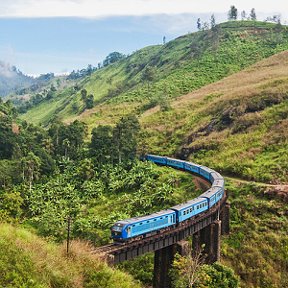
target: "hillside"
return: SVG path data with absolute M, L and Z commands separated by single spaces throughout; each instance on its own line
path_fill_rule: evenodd
M 56 117 L 65 121 L 71 121 L 75 119 L 83 120 L 93 127 L 98 122 L 114 123 L 121 115 L 133 111 L 140 114 L 160 103 L 164 110 L 167 102 L 174 98 L 221 79 L 226 76 L 234 73 L 258 61 L 288 48 L 287 27 L 268 23 L 245 21 L 229 22 L 218 25 L 212 30 L 202 31 L 182 36 L 164 45 L 147 47 L 136 52 L 126 58 L 94 72 L 91 76 L 84 79 L 77 84 L 77 90 L 69 89 L 57 92 L 54 98 L 41 102 L 22 116 L 23 119 L 46 125 Z M 91 109 L 85 109 L 85 105 L 80 92 L 85 89 L 88 95 L 93 95 L 95 108 Z
M 9 288 L 22 287 L 39 287 L 44 288 L 48 287 L 79 288 L 99 287 L 114 288 L 140 288 L 140 285 L 128 275 L 115 269 L 109 268 L 104 261 L 96 256 L 91 254 L 91 247 L 88 243 L 77 241 L 72 243 L 70 251 L 70 257 L 66 256 L 65 245 L 58 245 L 49 243 L 24 229 L 10 225 L 0 223 L 0 247 L 1 251 L 6 253 L 0 253 L 0 286 Z
M 14 66 L 10 66 L 10 65 L 4 62 L 0 61 L 0 97 L 4 97 L 11 93 L 30 86 L 35 82 L 33 78 L 25 75 Z
M 288 100 L 288 50 L 260 62 L 243 71 L 228 77 L 216 83 L 204 87 L 194 92 L 181 97 L 171 103 L 171 109 L 166 112 L 157 111 L 157 109 L 152 110 L 143 115 L 142 124 L 147 133 L 147 142 L 152 152 L 172 154 L 177 155 L 182 158 L 190 158 L 197 162 L 205 164 L 223 173 L 257 181 L 288 182 L 287 144 L 288 136 L 287 132 Z

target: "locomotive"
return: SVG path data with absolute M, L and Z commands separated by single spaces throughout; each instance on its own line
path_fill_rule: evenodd
M 127 242 L 151 236 L 163 231 L 174 228 L 177 226 L 181 225 L 192 218 L 214 207 L 222 198 L 224 194 L 224 184 L 225 186 L 224 178 L 217 172 L 205 166 L 202 166 L 194 163 L 176 159 L 148 154 L 144 158 L 159 165 L 168 166 L 190 172 L 202 177 L 211 183 L 211 188 L 196 198 L 169 208 L 169 209 L 159 211 L 149 215 L 131 218 L 119 221 L 114 224 L 111 229 L 111 238 L 116 242 Z

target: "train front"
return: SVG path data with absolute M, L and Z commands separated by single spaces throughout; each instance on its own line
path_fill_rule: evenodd
M 123 223 L 123 221 L 117 221 L 111 228 L 111 237 L 114 241 L 119 242 L 125 241 L 126 240 L 128 236 L 127 233 L 127 228 L 126 230 L 127 223 Z

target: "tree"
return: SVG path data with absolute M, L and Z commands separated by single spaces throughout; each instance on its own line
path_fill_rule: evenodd
M 118 52 L 113 52 L 111 53 L 104 59 L 103 64 L 104 67 L 116 62 L 126 57 L 125 56 L 125 55 Z
M 256 21 L 256 15 L 255 8 L 252 8 L 250 14 L 250 16 L 251 20 Z
M 172 268 L 171 275 L 173 282 L 175 288 L 202 288 L 200 287 L 213 288 L 217 287 L 226 288 L 239 288 L 239 280 L 232 269 L 218 263 L 217 262 L 211 265 L 203 265 L 204 259 L 202 256 L 201 251 L 196 251 L 193 256 L 192 253 L 191 244 L 187 250 L 187 256 L 181 256 L 177 253 L 173 263 Z
M 2 194 L 0 194 L 0 221 L 7 221 L 11 222 L 19 220 L 22 213 L 23 198 L 21 196 L 19 192 L 13 192 L 15 191 L 11 192 L 6 192 Z
M 201 20 L 199 17 L 197 20 L 197 29 L 200 30 L 201 30 Z
M 181 256 L 177 253 L 175 259 L 172 265 L 172 275 L 175 288 L 176 287 L 186 287 L 190 288 L 194 287 L 195 283 L 197 283 L 200 277 L 201 265 L 203 265 L 204 261 L 204 259 L 200 250 L 192 254 L 192 247 L 190 243 L 187 250 L 187 255 L 185 256 Z
M 54 151 L 55 155 L 63 156 L 68 157 L 71 159 L 76 159 L 79 155 L 81 149 L 84 142 L 84 138 L 86 134 L 86 125 L 76 119 L 74 122 L 67 126 L 60 122 L 54 122 L 51 126 L 48 131 L 53 143 Z M 65 139 L 65 142 L 69 141 L 69 148 L 67 145 L 68 143 L 63 144 Z
M 163 36 L 163 45 L 167 44 L 166 43 L 166 36 Z
M 202 29 L 205 30 L 209 30 L 210 26 L 209 28 L 209 23 L 205 21 L 202 26 Z
M 85 100 L 85 105 L 87 109 L 89 109 L 93 108 L 94 104 L 94 96 L 91 94 L 89 94 Z
M 230 8 L 229 12 L 228 13 L 228 20 L 237 20 L 238 13 L 237 9 L 233 4 Z
M 28 181 L 30 191 L 32 189 L 32 185 L 34 180 L 38 179 L 39 175 L 41 162 L 40 158 L 36 156 L 33 152 L 29 152 L 27 156 L 22 158 L 21 160 L 22 166 L 22 173 L 23 181 Z
M 113 143 L 115 146 L 115 150 L 116 161 L 119 163 L 130 160 L 134 159 L 136 155 L 137 141 L 137 136 L 140 129 L 140 125 L 138 120 L 135 115 L 127 115 L 129 116 L 122 117 L 113 130 Z
M 211 29 L 214 30 L 215 26 L 216 26 L 216 22 L 214 14 L 212 14 L 210 20 Z
M 154 67 L 149 65 L 147 65 L 143 71 L 142 73 L 142 77 L 141 77 L 144 82 L 147 82 L 147 86 L 149 90 L 149 83 L 153 81 L 156 72 Z
M 2 116 L 2 118 L 0 113 L 0 159 L 10 159 L 12 155 L 14 146 L 16 141 L 16 135 L 13 133 L 12 128 L 12 119 L 8 116 Z
M 241 13 L 241 20 L 246 20 L 246 13 L 244 9 Z
M 65 153 L 64 151 L 64 157 L 67 159 L 69 159 L 68 155 L 68 151 L 70 147 L 70 143 L 69 139 L 65 138 L 63 141 L 63 145 L 65 150 L 64 149 Z
M 107 125 L 98 125 L 100 126 L 94 128 L 92 131 L 92 136 L 90 146 L 90 154 L 95 160 L 95 162 L 101 165 L 111 162 L 113 150 L 112 147 L 112 127 Z
M 86 89 L 82 89 L 81 92 L 81 98 L 84 102 L 86 100 L 87 96 L 87 90 Z

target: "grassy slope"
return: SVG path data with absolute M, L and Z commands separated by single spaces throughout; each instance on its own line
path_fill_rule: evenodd
M 75 288 L 87 287 L 135 288 L 141 287 L 129 275 L 107 266 L 104 261 L 95 256 L 91 255 L 91 247 L 86 243 L 77 242 L 72 242 L 69 259 L 65 255 L 65 246 L 58 246 L 47 242 L 24 229 L 11 226 L 7 224 L 0 224 L 0 286 L 9 288 L 20 287 L 46 288 L 50 287 Z
M 258 287 L 265 288 L 283 288 L 288 286 L 288 236 L 287 236 L 288 222 L 287 214 L 288 208 L 288 204 L 276 199 L 270 199 L 262 195 L 265 189 L 253 184 L 236 184 L 229 181 L 226 186 L 229 192 L 229 201 L 231 204 L 230 235 L 222 238 L 221 250 L 222 256 L 222 262 L 228 266 L 233 267 L 235 273 L 241 277 L 241 287 L 250 288 Z
M 32 122 L 46 124 L 55 116 L 66 121 L 71 121 L 77 118 L 86 121 L 91 127 L 96 125 L 100 122 L 112 123 L 127 111 L 131 111 L 131 107 L 141 114 L 149 107 L 153 106 L 165 99 L 170 99 L 182 95 L 223 78 L 228 75 L 238 71 L 262 59 L 288 48 L 288 37 L 284 30 L 278 30 L 276 25 L 259 22 L 237 22 L 220 24 L 214 31 L 202 31 L 180 37 L 164 45 L 147 47 L 136 52 L 127 58 L 96 72 L 89 78 L 84 79 L 79 85 L 80 89 L 84 88 L 94 95 L 96 107 L 83 113 L 83 104 L 80 96 L 80 92 L 70 91 L 63 92 L 63 96 L 57 96 L 53 101 L 41 103 L 39 107 L 35 107 L 21 117 Z M 154 79 L 151 83 L 143 82 L 142 78 L 143 72 L 147 66 L 154 67 Z M 42 112 L 42 120 L 39 116 L 39 108 Z M 65 106 L 61 102 L 65 96 Z M 124 105 L 124 109 L 119 109 L 119 105 Z
M 249 179 L 261 181 L 288 181 L 287 151 L 288 145 L 287 122 L 288 110 L 288 52 L 286 51 L 261 62 L 243 71 L 187 95 L 181 97 L 172 103 L 172 108 L 169 112 L 151 111 L 142 117 L 142 125 L 148 131 L 147 140 L 150 151 L 163 154 L 176 154 L 189 157 L 195 161 L 205 164 L 227 174 L 233 174 Z

